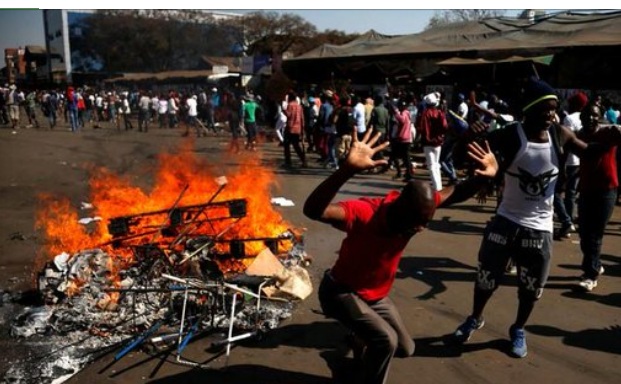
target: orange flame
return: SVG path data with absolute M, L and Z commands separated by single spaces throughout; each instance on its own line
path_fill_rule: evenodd
M 91 192 L 90 201 L 94 207 L 94 211 L 87 211 L 88 215 L 102 217 L 91 229 L 78 223 L 79 213 L 66 198 L 55 198 L 48 194 L 40 195 L 41 208 L 36 211 L 36 227 L 44 233 L 46 240 L 44 252 L 48 258 L 64 252 L 71 254 L 86 249 L 101 248 L 106 252 L 127 262 L 133 261 L 131 247 L 114 248 L 109 244 L 113 238 L 106 227 L 112 218 L 163 210 L 163 214 L 141 217 L 140 227 L 149 229 L 151 234 L 137 237 L 126 241 L 123 245 L 137 245 L 153 242 L 156 238 L 160 243 L 162 236 L 156 231 L 167 224 L 168 216 L 166 210 L 171 209 L 176 201 L 178 207 L 208 203 L 219 187 L 215 180 L 220 174 L 203 159 L 197 157 L 192 151 L 189 143 L 185 143 L 178 153 L 164 153 L 159 155 L 154 185 L 149 191 L 132 184 L 130 178 L 117 175 L 104 168 L 93 169 L 89 185 Z M 212 202 L 240 199 L 247 199 L 247 215 L 229 229 L 221 238 L 230 239 L 277 237 L 291 227 L 272 206 L 270 200 L 270 188 L 276 184 L 276 178 L 272 170 L 260 165 L 258 157 L 249 157 L 227 177 L 228 183 Z M 223 231 L 232 224 L 233 220 L 222 220 L 202 224 L 192 235 L 214 235 Z M 246 255 L 256 255 L 266 247 L 262 241 L 245 243 Z M 221 212 L 211 211 L 202 218 L 227 216 L 228 211 L 224 207 Z M 217 249 L 226 252 L 228 245 L 218 244 Z M 280 241 L 280 247 L 290 246 L 290 241 Z M 178 200 L 186 185 L 187 189 Z

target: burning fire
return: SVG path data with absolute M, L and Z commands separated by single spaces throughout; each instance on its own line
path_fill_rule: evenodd
M 118 258 L 117 262 L 131 264 L 133 260 L 132 246 L 153 243 L 170 251 L 174 251 L 173 239 L 163 236 L 159 230 L 170 223 L 169 210 L 173 207 L 182 207 L 208 203 L 219 190 L 216 171 L 203 159 L 197 157 L 186 143 L 178 153 L 164 153 L 159 155 L 154 185 L 149 191 L 132 184 L 129 178 L 119 176 L 104 168 L 93 169 L 89 184 L 91 193 L 90 200 L 95 210 L 88 215 L 102 217 L 92 228 L 78 223 L 79 211 L 65 198 L 57 198 L 47 194 L 40 194 L 40 206 L 36 215 L 36 227 L 44 233 L 46 240 L 43 252 L 48 259 L 65 251 L 71 255 L 80 250 L 98 248 Z M 245 160 L 234 173 L 226 176 L 228 183 L 213 199 L 212 203 L 245 198 L 247 215 L 236 222 L 229 220 L 216 220 L 201 224 L 191 235 L 212 235 L 222 233 L 222 240 L 234 239 L 276 238 L 291 227 L 272 206 L 270 200 L 270 187 L 277 183 L 273 171 L 260 165 L 259 159 L 253 157 Z M 109 219 L 157 211 L 163 211 L 159 214 L 142 217 L 140 225 L 143 230 L 148 229 L 144 234 L 123 241 L 123 247 L 113 247 L 113 235 L 108 232 Z M 266 247 L 264 241 L 249 241 L 245 243 L 245 255 L 255 256 Z M 208 211 L 211 218 L 225 216 L 226 207 Z M 224 254 L 228 251 L 228 242 L 217 243 L 216 249 Z M 279 240 L 279 249 L 291 246 L 291 240 Z

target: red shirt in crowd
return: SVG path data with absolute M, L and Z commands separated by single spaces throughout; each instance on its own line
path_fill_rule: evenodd
M 617 169 L 616 154 L 617 146 L 612 146 L 601 156 L 589 157 L 587 156 L 581 157 L 579 177 L 579 191 L 588 192 L 603 192 L 618 188 L 619 184 Z
M 288 131 L 292 134 L 301 134 L 304 126 L 304 121 L 303 110 L 300 104 L 295 101 L 289 101 L 285 113 L 287 120 L 286 127 Z

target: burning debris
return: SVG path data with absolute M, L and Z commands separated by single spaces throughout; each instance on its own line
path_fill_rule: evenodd
M 45 264 L 37 279 L 38 289 L 44 305 L 25 309 L 13 322 L 10 335 L 22 338 L 64 336 L 56 341 L 56 350 L 63 350 L 62 356 L 51 351 L 41 358 L 36 369 L 12 369 L 5 379 L 17 383 L 36 379 L 39 383 L 71 376 L 97 355 L 116 349 L 115 361 L 144 344 L 176 343 L 177 361 L 196 366 L 201 364 L 185 360 L 181 355 L 188 343 L 199 334 L 219 329 L 228 329 L 227 337 L 214 343 L 226 347 L 227 357 L 232 344 L 274 328 L 290 315 L 295 301 L 306 298 L 313 289 L 305 268 L 311 262 L 305 252 L 301 233 L 288 227 L 268 203 L 269 195 L 261 191 L 225 198 L 228 179 L 216 178 L 216 190 L 203 202 L 196 202 L 196 196 L 187 182 L 169 206 L 159 209 L 138 211 L 128 203 L 128 196 L 116 193 L 114 187 L 120 183 L 108 179 L 107 197 L 81 207 L 96 210 L 96 220 L 82 220 L 82 226 L 96 226 L 89 229 L 73 226 L 77 219 L 65 203 L 49 200 L 50 211 L 39 215 L 38 223 L 45 231 L 50 244 L 48 251 L 56 251 L 56 256 Z M 155 206 L 134 190 L 133 195 L 143 200 L 139 206 Z M 159 175 L 170 183 L 170 175 L 165 172 Z M 152 198 L 160 198 L 162 187 Z M 120 212 L 120 205 L 132 213 Z M 122 203 L 114 203 L 122 196 Z

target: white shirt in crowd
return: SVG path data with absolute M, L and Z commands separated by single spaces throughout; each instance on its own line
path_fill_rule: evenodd
M 162 100 L 159 100 L 159 106 L 158 113 L 161 114 L 166 114 L 168 110 L 168 101 L 164 99 L 160 99 Z
M 186 103 L 188 107 L 188 116 L 197 116 L 197 103 L 196 96 L 194 96 L 192 97 L 187 99 Z

